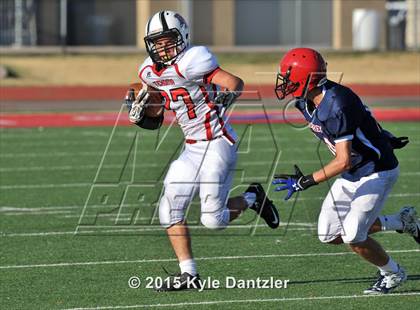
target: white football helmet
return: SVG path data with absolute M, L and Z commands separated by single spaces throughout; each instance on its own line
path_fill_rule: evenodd
M 178 13 L 171 11 L 160 11 L 151 17 L 146 25 L 144 41 L 145 41 L 146 49 L 154 63 L 167 65 L 173 63 L 176 59 L 190 44 L 189 36 L 189 28 L 184 18 Z M 157 45 L 156 42 L 164 38 L 169 38 L 171 43 L 162 45 Z

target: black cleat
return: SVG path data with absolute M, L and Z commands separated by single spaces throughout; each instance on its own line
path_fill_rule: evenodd
M 180 273 L 166 277 L 162 282 L 161 286 L 155 286 L 155 290 L 159 292 L 174 291 L 186 290 L 191 289 L 197 289 L 197 290 L 201 288 L 201 283 L 199 275 L 193 276 L 185 271 L 184 273 Z
M 246 191 L 246 192 L 255 193 L 256 195 L 256 200 L 254 204 L 250 208 L 262 217 L 270 228 L 274 229 L 278 227 L 280 223 L 279 215 L 277 210 L 275 206 L 272 201 L 267 197 L 265 192 L 261 184 L 257 183 L 252 183 Z
M 377 278 L 373 284 L 368 288 L 365 291 L 364 289 L 364 294 L 379 294 L 381 290 L 381 285 L 384 279 L 384 275 L 382 275 L 378 270 L 377 274 Z
M 387 294 L 399 287 L 403 283 L 407 280 L 407 276 L 404 269 L 398 265 L 399 269 L 397 272 L 387 272 L 383 274 L 378 273 L 378 278 L 372 286 L 365 290 L 364 289 L 364 294 L 373 295 L 383 294 Z

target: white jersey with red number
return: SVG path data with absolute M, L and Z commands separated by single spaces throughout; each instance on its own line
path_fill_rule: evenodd
M 232 142 L 235 135 L 232 128 L 219 116 L 219 109 L 212 103 L 217 93 L 217 87 L 211 81 L 216 72 L 220 70 L 216 59 L 212 53 L 204 46 L 194 46 L 189 48 L 179 56 L 178 60 L 175 64 L 165 67 L 158 71 L 157 67 L 152 61 L 149 56 L 140 67 L 138 75 L 142 81 L 148 85 L 160 90 L 165 99 L 165 108 L 174 111 L 178 122 L 183 132 L 186 139 L 192 141 L 211 140 L 223 136 Z

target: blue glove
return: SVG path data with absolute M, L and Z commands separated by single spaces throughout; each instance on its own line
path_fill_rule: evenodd
M 288 192 L 284 200 L 290 199 L 293 193 L 304 190 L 312 186 L 318 184 L 314 180 L 312 175 L 303 176 L 303 174 L 297 165 L 294 165 L 295 170 L 295 174 L 283 174 L 275 175 L 272 184 L 276 185 L 278 184 L 282 184 L 282 186 L 275 187 L 275 191 L 279 191 L 288 190 Z

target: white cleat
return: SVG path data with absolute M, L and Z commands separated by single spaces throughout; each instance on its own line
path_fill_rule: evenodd
M 417 218 L 417 214 L 415 208 L 406 206 L 401 209 L 399 214 L 401 220 L 403 224 L 403 230 L 401 231 L 396 231 L 406 233 L 412 236 L 417 243 L 420 244 L 420 223 Z
M 364 290 L 364 294 L 371 294 L 375 295 L 382 294 L 387 294 L 394 290 L 407 280 L 407 276 L 404 269 L 399 266 L 399 271 L 394 273 L 392 272 L 388 272 L 383 274 L 379 273 L 378 279 L 375 282 L 370 288 Z

